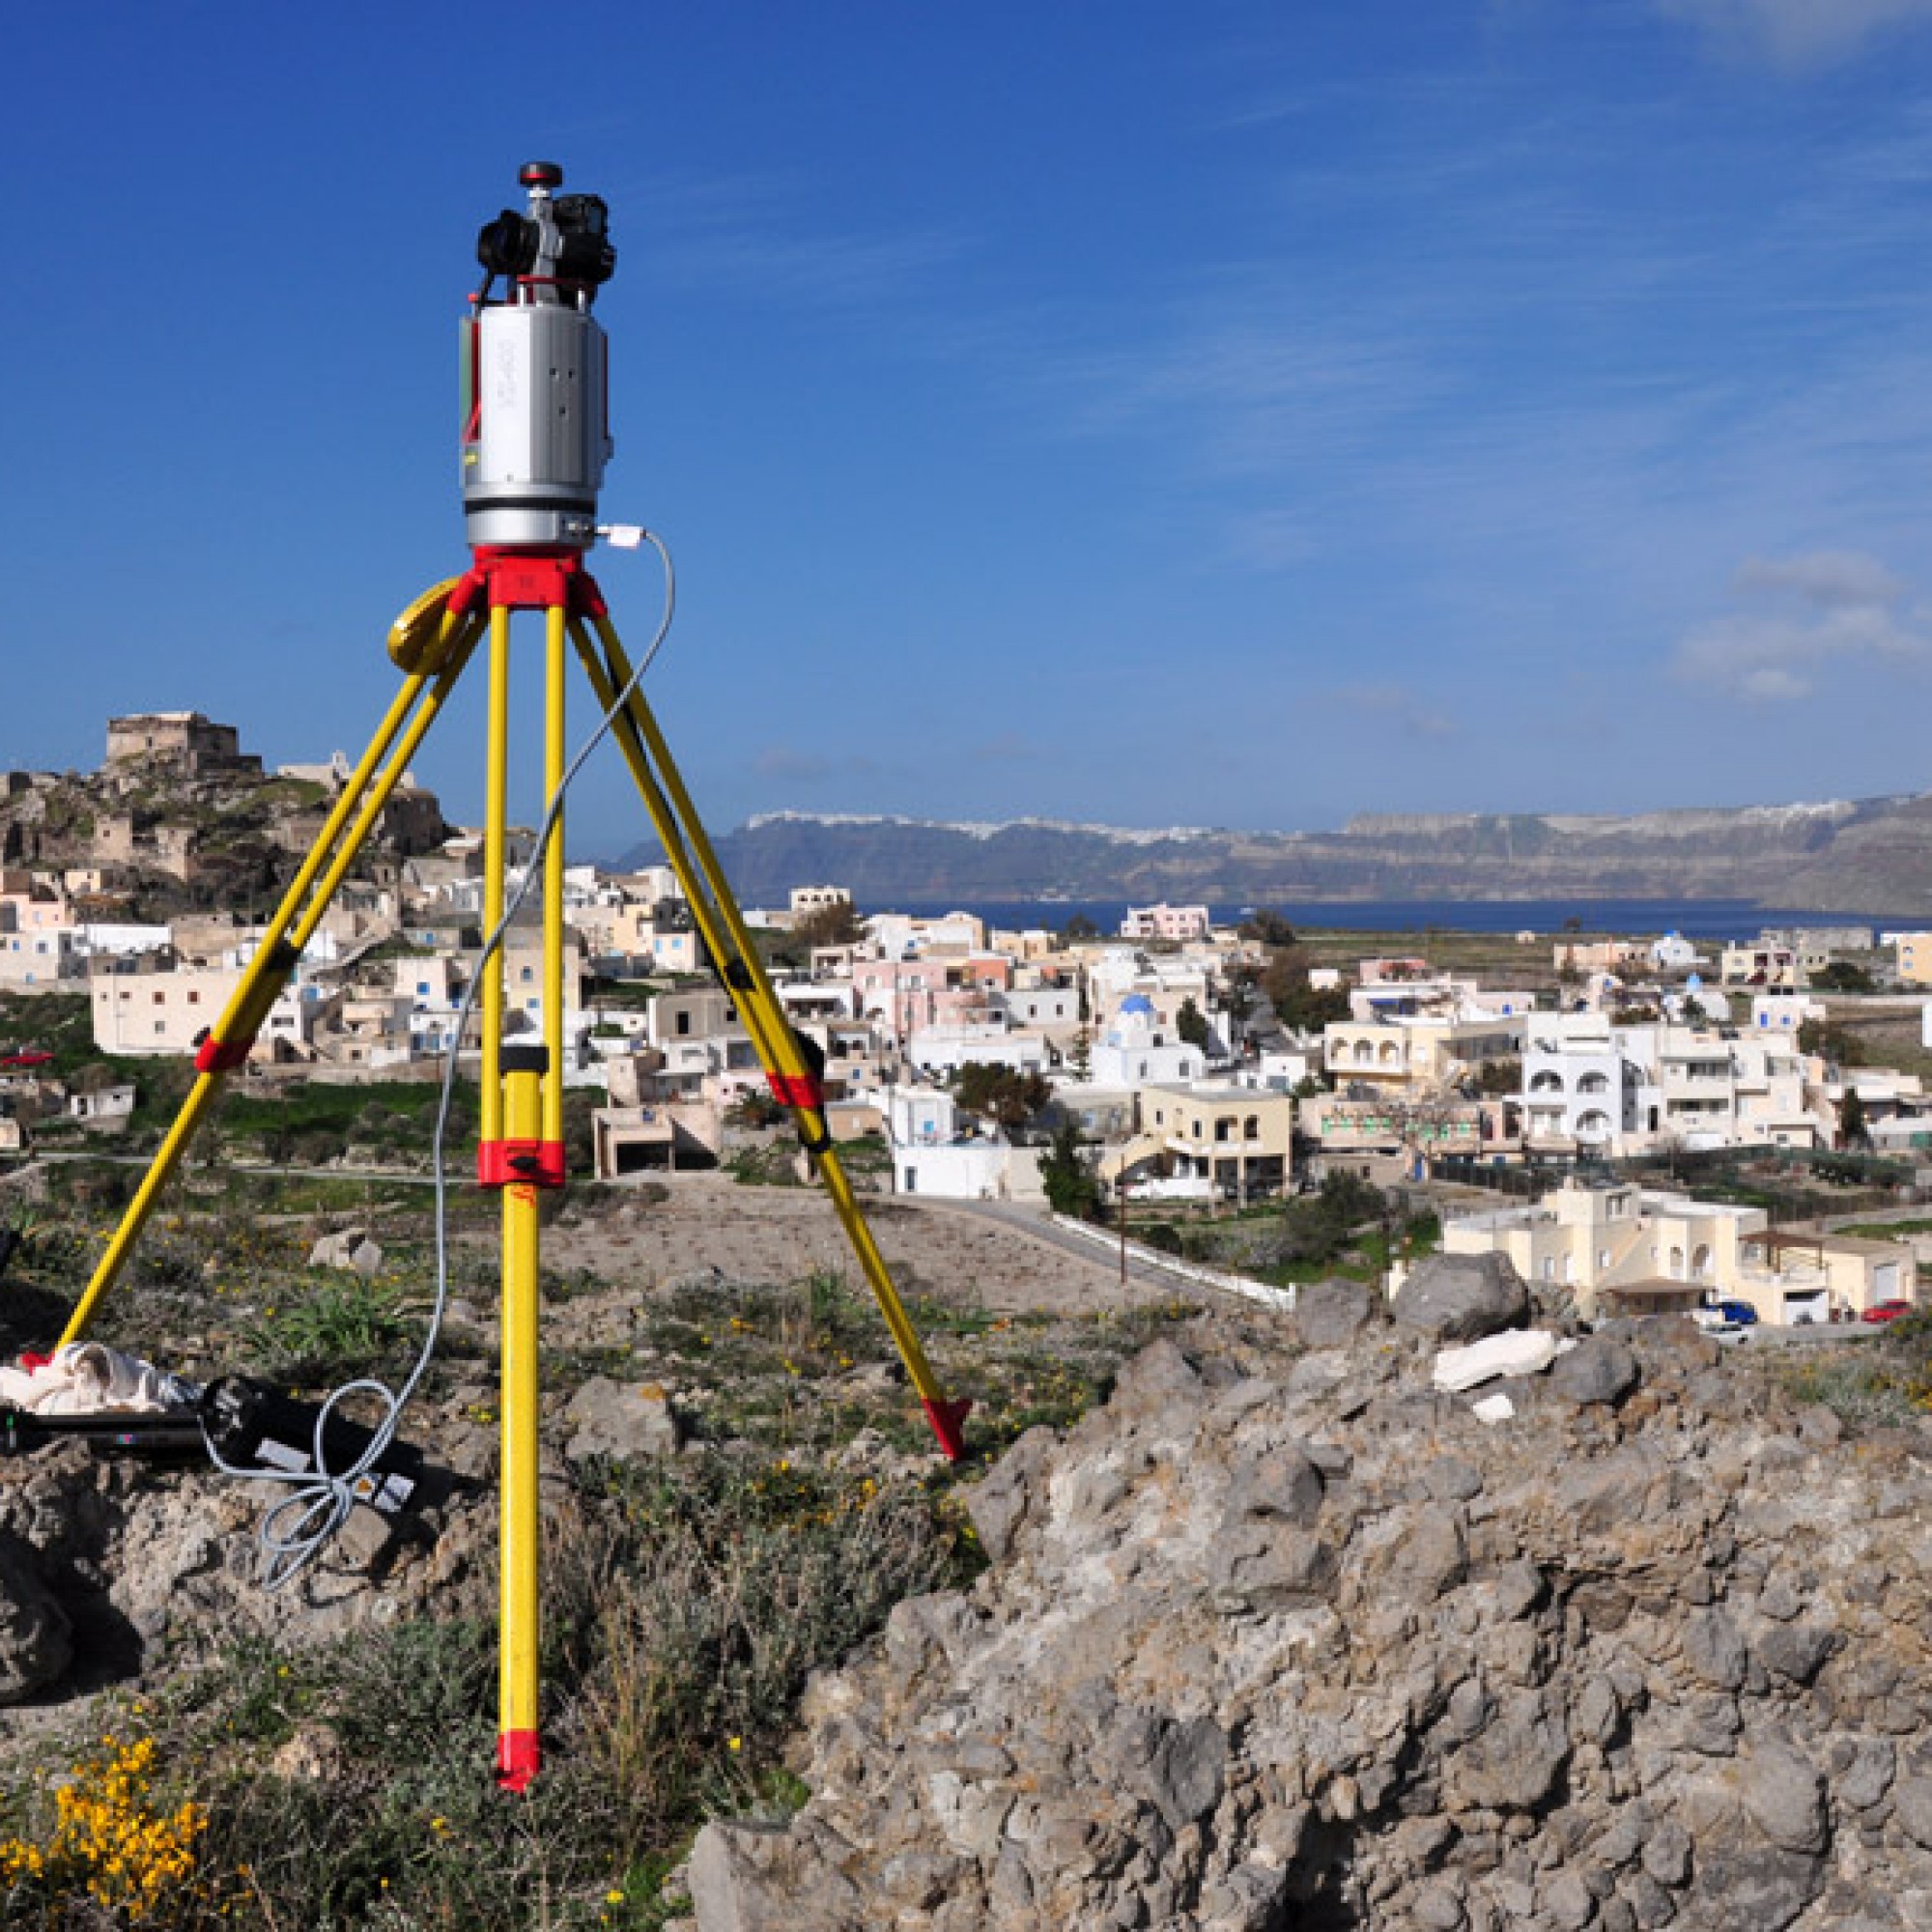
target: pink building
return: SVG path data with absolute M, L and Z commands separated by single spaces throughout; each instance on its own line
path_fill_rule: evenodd
M 1204 939 L 1208 935 L 1210 921 L 1208 907 L 1199 905 L 1175 907 L 1163 903 L 1146 908 L 1130 908 L 1121 923 L 1121 936 L 1129 939 L 1185 942 Z

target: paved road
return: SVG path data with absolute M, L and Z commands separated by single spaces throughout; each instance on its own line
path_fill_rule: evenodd
M 1042 1212 L 1010 1203 L 894 1195 L 895 1207 L 993 1220 L 1065 1256 L 1085 1263 L 1118 1282 L 1121 1278 L 1119 1250 L 1064 1230 Z M 1143 1289 L 1151 1299 L 1182 1293 L 1194 1298 L 1212 1291 L 1212 1286 L 1170 1265 L 1147 1250 L 1129 1246 L 1126 1280 L 1129 1289 Z

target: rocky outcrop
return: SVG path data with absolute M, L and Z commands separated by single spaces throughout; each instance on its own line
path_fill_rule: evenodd
M 972 1591 L 901 1604 L 880 1641 L 810 1690 L 802 1768 L 813 1797 L 788 1828 L 712 1825 L 688 1868 L 697 1932 L 1058 1926 L 1317 1932 L 1352 1925 L 1419 1932 L 1768 1932 L 1932 1924 L 1931 1440 L 1915 1431 L 1840 1444 L 1831 1417 L 1802 1409 L 1683 1323 L 1652 1323 L 1584 1341 L 1545 1376 L 1511 1383 L 1517 1415 L 1492 1428 L 1428 1384 L 1433 1344 L 1376 1321 L 1344 1347 L 1232 1366 L 1215 1348 L 1157 1343 L 1128 1367 L 1111 1401 L 1064 1437 L 1034 1431 L 971 1493 L 991 1568 Z

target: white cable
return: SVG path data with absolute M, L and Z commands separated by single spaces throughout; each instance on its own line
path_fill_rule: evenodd
M 475 972 L 461 1002 L 443 1062 L 443 1074 L 433 1140 L 436 1246 L 436 1293 L 427 1330 L 413 1367 L 398 1391 L 372 1378 L 359 1378 L 336 1388 L 320 1406 L 313 1429 L 313 1469 L 306 1474 L 234 1465 L 223 1459 L 202 1422 L 210 1459 L 218 1469 L 239 1480 L 275 1483 L 293 1492 L 269 1511 L 258 1528 L 265 1589 L 278 1589 L 313 1562 L 335 1537 L 355 1502 L 379 1486 L 370 1473 L 395 1438 L 402 1416 L 433 1360 L 448 1299 L 447 1188 L 444 1143 L 463 1037 L 483 978 L 538 875 L 545 851 L 560 819 L 565 800 L 583 764 L 609 734 L 657 655 L 672 623 L 675 599 L 674 571 L 669 552 L 654 530 L 618 526 L 657 551 L 666 576 L 663 616 L 647 649 L 565 770 L 544 818 L 519 886 L 482 948 Z M 329 1468 L 324 1439 L 327 1424 L 344 1399 L 363 1391 L 375 1396 L 384 1410 L 367 1445 L 349 1466 L 339 1471 Z M 561 1065 L 551 1072 L 561 1081 Z

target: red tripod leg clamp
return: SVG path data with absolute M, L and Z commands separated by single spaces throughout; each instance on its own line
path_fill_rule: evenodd
M 974 1405 L 971 1396 L 952 1399 L 923 1399 L 923 1406 L 943 1452 L 949 1462 L 957 1463 L 964 1459 L 966 1452 L 963 1437 L 963 1424 Z
M 485 1188 L 498 1188 L 515 1184 L 526 1184 L 548 1188 L 562 1188 L 566 1183 L 564 1143 L 536 1140 L 501 1140 L 478 1145 L 478 1181 Z

